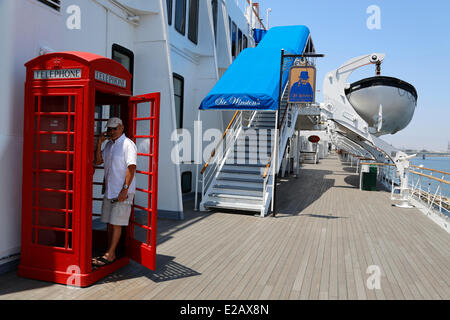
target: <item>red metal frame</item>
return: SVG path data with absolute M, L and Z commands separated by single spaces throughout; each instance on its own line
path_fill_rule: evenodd
M 159 119 L 160 93 L 154 93 L 130 98 L 130 110 L 132 111 L 131 124 L 133 131 L 133 140 L 138 147 L 137 157 L 149 158 L 149 170 L 148 172 L 137 169 L 135 173 L 148 176 L 147 183 L 147 189 L 140 187 L 136 184 L 136 194 L 141 193 L 147 194 L 147 208 L 136 204 L 133 205 L 127 237 L 128 245 L 127 244 L 128 256 L 134 260 L 154 271 L 156 267 L 157 211 L 157 192 L 159 148 Z M 150 103 L 149 116 L 145 117 L 138 116 L 138 105 L 143 103 Z M 135 218 L 135 209 L 146 212 L 147 224 L 139 223 Z M 142 242 L 135 238 L 135 226 L 144 229 L 146 233 L 146 241 Z M 148 121 L 149 133 L 137 135 L 138 123 L 142 123 L 144 121 Z M 136 139 L 145 139 L 148 143 L 149 148 L 148 153 L 139 152 L 140 147 Z
M 92 253 L 92 207 L 94 131 L 94 118 L 96 93 L 100 92 L 122 100 L 128 96 L 132 107 L 129 112 L 133 111 L 142 97 L 131 98 L 131 74 L 118 62 L 91 53 L 75 52 L 61 52 L 40 56 L 27 63 L 27 79 L 25 85 L 23 169 L 22 202 L 22 235 L 21 258 L 18 274 L 24 277 L 80 286 L 88 286 L 128 263 L 130 259 L 126 256 L 107 266 L 93 270 L 91 265 Z M 156 228 L 157 188 L 155 184 L 152 190 L 152 200 L 147 209 L 152 212 L 151 229 L 152 233 L 151 246 L 140 244 L 143 253 L 137 261 L 154 270 L 156 253 Z M 159 118 L 159 93 L 143 96 L 152 103 L 154 130 L 158 132 Z M 153 178 L 156 184 L 157 175 L 157 149 L 159 137 L 158 133 L 152 136 L 155 142 L 156 150 L 149 159 L 153 164 Z M 132 247 L 126 250 L 136 257 L 137 242 L 127 241 L 127 245 Z M 79 70 L 75 77 L 61 77 L 63 70 Z M 58 98 L 67 101 L 67 106 L 49 102 Z M 47 70 L 45 81 L 39 74 L 38 70 Z M 132 116 L 128 116 L 134 123 L 139 120 Z M 96 72 L 101 72 L 100 76 L 96 76 Z

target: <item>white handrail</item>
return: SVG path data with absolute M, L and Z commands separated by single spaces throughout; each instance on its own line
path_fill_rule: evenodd
M 268 165 L 269 165 L 268 169 L 266 165 L 263 175 L 263 209 L 268 200 L 269 195 L 270 195 L 273 200 L 273 193 L 275 189 L 275 175 L 279 170 L 282 162 L 282 158 L 286 149 L 285 146 L 292 130 L 288 132 L 287 128 L 292 129 L 295 127 L 294 116 L 294 108 L 290 104 L 286 102 L 286 107 L 285 111 L 283 115 L 277 113 L 275 119 L 275 138 L 273 139 L 273 143 L 271 155 Z M 284 114 L 284 120 L 283 118 L 279 132 L 278 130 L 278 118 L 283 116 Z M 288 89 L 288 85 L 286 85 L 281 96 L 284 97 Z M 268 187 L 272 187 L 272 192 L 269 194 L 268 192 Z M 270 185 L 270 179 L 272 179 L 272 183 Z
M 431 169 L 413 166 L 421 172 L 408 171 L 409 179 L 409 190 L 408 195 L 411 200 L 413 198 L 423 204 L 427 207 L 427 213 L 434 208 L 448 218 L 450 217 L 450 197 L 446 197 L 442 195 L 443 187 L 444 175 L 440 178 L 434 177 L 432 175 L 427 175 L 423 174 L 423 171 L 429 171 Z M 391 182 L 391 192 L 394 193 L 394 181 L 397 175 L 397 172 L 395 166 L 382 166 L 380 178 L 386 182 Z M 436 183 L 433 191 L 431 181 Z M 414 177 L 418 177 L 415 181 Z
M 239 111 L 238 115 L 229 128 L 225 137 L 225 149 L 222 153 L 223 147 L 223 138 L 220 144 L 215 150 L 209 161 L 209 165 L 207 166 L 202 174 L 202 200 L 205 196 L 205 192 L 209 187 L 214 180 L 223 164 L 230 149 L 234 144 L 242 126 L 242 111 Z

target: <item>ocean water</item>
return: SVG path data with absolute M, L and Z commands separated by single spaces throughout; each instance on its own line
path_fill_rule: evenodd
M 423 167 L 442 171 L 450 173 L 450 157 L 426 157 L 426 159 L 422 159 L 422 157 L 417 157 L 412 159 L 411 158 L 411 163 L 418 166 L 423 164 Z M 443 180 L 450 181 L 450 175 L 445 175 L 440 173 L 427 171 L 423 171 L 424 174 L 433 175 L 434 177 L 441 178 L 444 176 Z M 426 184 L 424 184 L 424 181 L 431 181 L 430 187 L 430 191 L 434 193 L 439 183 L 435 181 L 428 179 L 424 179 L 422 183 L 422 188 L 426 190 Z M 442 190 L 442 195 L 445 196 L 450 197 L 450 185 L 441 184 Z M 417 168 L 412 168 L 412 169 L 417 171 Z M 416 175 L 413 180 L 416 181 Z

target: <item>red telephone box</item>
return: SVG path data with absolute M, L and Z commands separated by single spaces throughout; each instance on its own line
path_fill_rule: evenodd
M 21 260 L 18 271 L 19 276 L 41 280 L 84 287 L 93 283 L 128 264 L 130 258 L 154 271 L 156 252 L 157 190 L 160 94 L 156 93 L 131 97 L 131 74 L 118 62 L 92 53 L 76 52 L 61 52 L 43 55 L 26 63 L 23 165 Z M 103 167 L 94 167 L 94 147 L 99 136 L 105 129 L 106 121 L 112 116 L 121 118 L 125 125 L 125 134 L 137 144 L 138 158 L 136 176 L 136 192 L 129 225 L 119 244 L 118 260 L 104 267 L 92 268 L 92 255 L 105 253 L 107 240 L 106 230 L 93 228 L 93 224 L 100 214 L 103 182 Z

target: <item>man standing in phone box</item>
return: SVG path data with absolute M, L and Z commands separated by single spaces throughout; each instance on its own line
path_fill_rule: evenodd
M 106 125 L 107 129 L 99 138 L 95 154 L 95 164 L 100 165 L 104 162 L 105 192 L 102 207 L 102 212 L 101 221 L 107 223 L 108 237 L 108 248 L 105 254 L 101 257 L 93 259 L 93 264 L 97 266 L 103 266 L 111 263 L 116 259 L 116 255 L 115 251 L 121 237 L 122 227 L 128 225 L 135 191 L 135 177 L 137 154 L 137 148 L 133 141 L 126 137 L 124 133 L 124 128 L 121 118 L 113 117 L 108 120 Z M 102 143 L 109 138 L 109 140 L 104 149 L 101 150 Z

